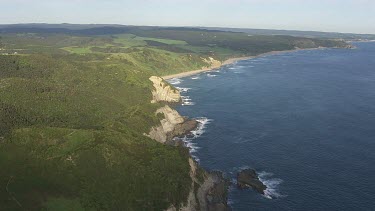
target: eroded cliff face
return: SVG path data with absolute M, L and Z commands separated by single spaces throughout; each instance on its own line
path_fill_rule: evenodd
M 151 103 L 161 102 L 161 101 L 174 103 L 179 102 L 180 102 L 181 98 L 180 93 L 179 91 L 173 88 L 165 82 L 162 78 L 156 76 L 152 76 L 148 79 L 153 82 L 153 85 L 155 89 L 152 92 L 153 99 L 152 99 Z
M 221 66 L 223 64 L 219 61 L 214 59 L 215 58 L 209 57 L 207 58 L 203 58 L 204 63 L 205 62 L 209 65 L 208 68 L 217 68 Z
M 172 139 L 175 137 L 181 136 L 186 134 L 197 127 L 197 121 L 188 119 L 183 117 L 175 110 L 166 105 L 166 106 L 160 108 L 156 111 L 155 115 L 159 114 L 163 114 L 164 118 L 160 121 L 160 125 L 153 127 L 149 133 L 148 136 L 153 139 L 161 143 L 167 144 L 171 144 Z
M 190 157 L 189 159 L 191 184 L 190 191 L 186 203 L 180 205 L 178 209 L 174 206 L 171 206 L 167 211 L 199 211 L 197 210 L 204 211 L 208 210 L 211 211 L 221 210 L 225 211 L 230 209 L 227 203 L 227 189 L 229 184 L 228 181 L 223 178 L 220 172 L 207 172 L 198 166 L 198 164 Z M 151 128 L 150 132 L 146 135 L 152 139 L 164 144 L 177 145 L 180 143 L 172 141 L 174 137 L 179 137 L 188 134 L 198 126 L 198 122 L 195 120 L 182 117 L 178 112 L 167 105 L 166 105 L 156 110 L 155 115 L 162 114 L 163 118 L 160 120 L 160 124 Z M 154 76 L 150 77 L 155 89 L 152 93 L 153 96 L 152 103 L 161 102 L 179 102 L 181 99 L 180 93 L 164 82 L 161 78 Z M 211 65 L 215 65 L 215 61 L 210 60 Z
M 227 203 L 227 191 L 230 184 L 228 180 L 224 179 L 221 172 L 207 172 L 200 168 L 196 162 L 191 158 L 189 159 L 190 169 L 190 176 L 192 180 L 191 188 L 186 204 L 181 205 L 179 209 L 173 206 L 172 206 L 166 211 L 223 211 L 227 211 L 231 210 Z

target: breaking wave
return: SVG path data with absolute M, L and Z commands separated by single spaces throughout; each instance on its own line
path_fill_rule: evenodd
M 195 77 L 190 78 L 193 80 L 197 80 L 201 78 L 197 76 Z
M 258 172 L 259 179 L 263 184 L 267 186 L 267 188 L 264 193 L 264 196 L 269 199 L 273 199 L 277 198 L 284 197 L 286 196 L 279 193 L 278 186 L 284 181 L 278 178 L 273 178 L 273 174 L 272 173 L 264 172 L 260 172 L 259 174 Z
M 218 75 L 209 74 L 208 72 L 207 76 L 210 77 L 216 77 Z
M 194 119 L 198 122 L 198 124 L 197 128 L 189 133 L 189 134 L 182 138 L 179 139 L 182 140 L 187 148 L 188 148 L 190 153 L 193 158 L 194 159 L 198 162 L 200 161 L 199 158 L 193 153 L 196 153 L 199 148 L 196 142 L 194 142 L 195 139 L 200 137 L 205 131 L 206 127 L 212 120 L 205 117 L 199 117 Z
M 194 101 L 193 103 L 189 96 L 181 96 L 182 104 L 182 106 L 190 106 L 195 105 Z
M 183 81 L 181 79 L 177 78 L 173 78 L 167 81 L 169 82 L 169 83 L 173 85 L 176 85 L 181 83 Z
M 210 123 L 212 120 L 205 117 L 198 117 L 200 118 L 195 118 L 195 119 L 198 123 L 198 127 L 194 130 L 190 132 L 193 134 L 193 139 L 200 137 L 205 131 L 206 125 Z
M 182 93 L 186 93 L 192 88 L 188 88 L 178 87 L 176 86 L 175 88 L 177 89 Z

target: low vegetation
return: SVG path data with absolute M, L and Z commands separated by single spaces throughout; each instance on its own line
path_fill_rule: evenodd
M 337 41 L 290 37 L 286 36 L 250 36 L 246 34 L 190 29 L 143 29 L 135 27 L 125 30 L 91 29 L 82 29 L 79 33 L 70 30 L 33 29 L 1 33 L 0 42 L 0 210 L 163 210 L 174 204 L 177 208 L 186 200 L 190 189 L 191 181 L 189 174 L 188 152 L 185 148 L 162 145 L 142 135 L 161 120 L 154 113 L 162 104 L 150 104 L 152 86 L 148 79 L 152 75 L 166 75 L 201 68 L 208 65 L 202 59 L 210 57 L 222 60 L 232 57 L 257 54 L 275 50 L 285 50 L 323 46 L 334 47 L 343 47 L 345 43 Z

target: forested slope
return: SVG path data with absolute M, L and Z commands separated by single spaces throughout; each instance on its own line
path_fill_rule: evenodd
M 285 50 L 323 46 L 332 47 L 347 47 L 346 43 L 329 40 L 320 40 L 282 36 L 249 36 L 245 34 L 202 30 L 182 29 L 154 29 L 130 28 L 124 34 L 122 30 L 102 31 L 108 28 L 70 30 L 32 29 L 15 32 L 2 32 L 0 41 L 0 210 L 163 210 L 173 205 L 177 207 L 187 200 L 191 185 L 188 150 L 182 147 L 174 147 L 160 144 L 143 135 L 149 131 L 152 126 L 158 125 L 161 117 L 155 114 L 161 103 L 151 104 L 152 83 L 147 79 L 153 75 L 164 75 L 201 68 L 209 65 L 203 60 L 211 56 L 220 60 L 236 56 L 253 55 L 275 50 Z

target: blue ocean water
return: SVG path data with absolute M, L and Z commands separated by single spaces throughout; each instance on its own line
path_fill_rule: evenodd
M 235 186 L 230 189 L 229 200 L 233 210 L 375 210 L 375 43 L 354 43 L 358 48 L 353 50 L 342 49 L 309 50 L 269 56 L 239 62 L 235 64 L 223 67 L 216 72 L 204 73 L 179 80 L 170 80 L 177 87 L 183 87 L 184 105 L 176 107 L 182 115 L 199 118 L 203 125 L 196 133 L 196 139 L 187 140 L 187 144 L 192 148 L 192 153 L 204 168 L 211 170 L 219 170 L 225 172 L 228 177 L 233 179 L 239 169 L 247 167 L 254 168 L 260 173 L 261 179 L 268 185 L 267 198 L 251 190 L 238 190 Z

